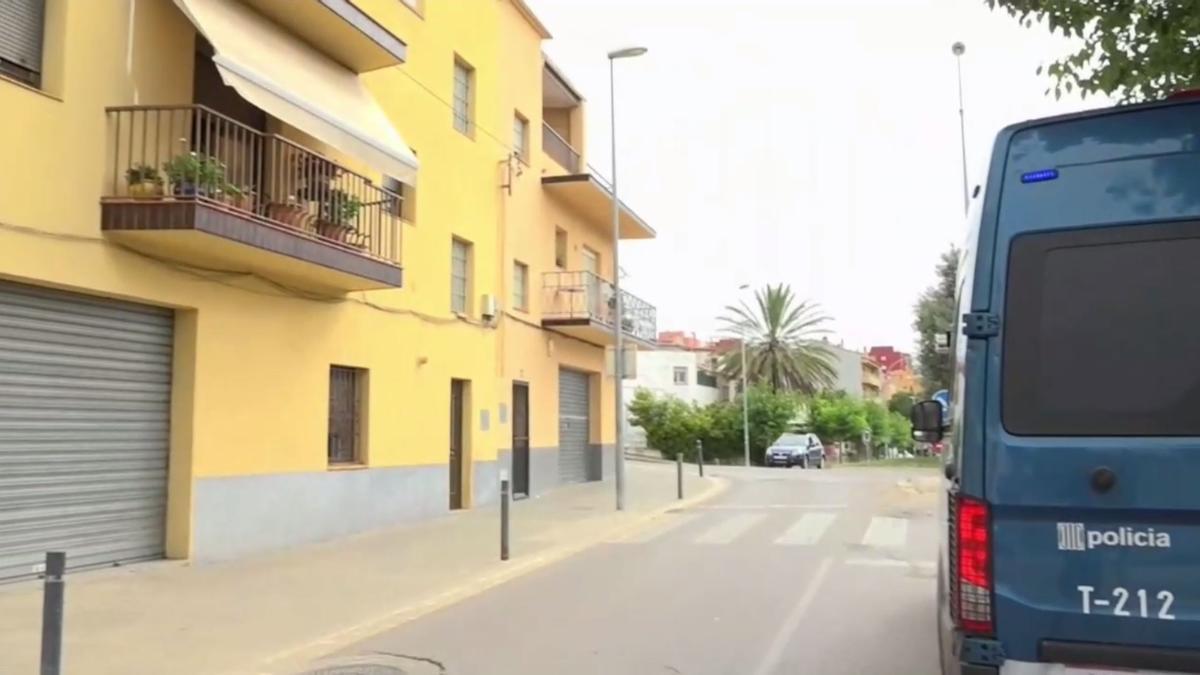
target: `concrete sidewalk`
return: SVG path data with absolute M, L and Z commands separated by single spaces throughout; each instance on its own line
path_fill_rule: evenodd
M 514 502 L 512 512 L 511 560 L 500 563 L 498 507 L 488 507 L 300 549 L 231 562 L 197 565 L 168 561 L 68 575 L 66 593 L 64 672 L 73 675 L 155 675 L 295 673 L 309 661 L 350 643 L 485 590 L 647 522 L 677 506 L 673 465 L 628 461 L 627 509 L 616 513 L 612 481 L 561 488 L 541 497 Z M 38 673 L 41 609 L 41 582 L 0 586 L 0 674 L 19 675 Z M 715 495 L 725 485 L 718 479 L 696 477 L 695 466 L 685 467 L 687 504 Z

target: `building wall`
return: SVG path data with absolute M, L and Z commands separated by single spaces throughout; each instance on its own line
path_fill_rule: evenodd
M 659 396 L 672 396 L 686 402 L 704 406 L 721 400 L 721 387 L 710 387 L 697 384 L 697 371 L 703 365 L 709 365 L 710 359 L 708 352 L 702 352 L 662 348 L 658 350 L 639 352 L 637 360 L 637 378 L 624 382 L 624 397 L 627 410 L 638 390 L 647 390 Z M 645 447 L 644 431 L 632 424 L 627 413 L 623 423 L 631 447 Z M 677 366 L 688 369 L 687 383 L 682 385 L 674 383 L 674 370 Z
M 856 398 L 861 398 L 863 394 L 863 368 L 862 363 L 863 355 L 859 352 L 835 345 L 827 344 L 825 346 L 835 357 L 836 380 L 832 388 L 837 391 L 842 391 Z
M 408 63 L 363 77 L 421 162 L 414 222 L 403 226 L 404 288 L 313 300 L 254 277 L 197 271 L 132 252 L 101 237 L 99 200 L 106 169 L 106 106 L 190 103 L 194 29 L 170 1 L 48 2 L 46 92 L 0 80 L 0 149 L 0 274 L 11 280 L 174 308 L 177 318 L 171 427 L 168 556 L 217 558 L 312 541 L 447 510 L 450 379 L 468 380 L 465 490 L 467 502 L 493 498 L 495 479 L 512 438 L 507 419 L 513 379 L 531 382 L 532 446 L 552 453 L 557 444 L 557 368 L 562 365 L 592 372 L 595 396 L 592 440 L 599 449 L 612 443 L 611 381 L 603 376 L 603 348 L 552 335 L 538 327 L 539 274 L 553 266 L 553 226 L 570 231 L 573 255 L 584 242 L 608 257 L 612 249 L 601 233 L 550 201 L 539 186 L 540 138 L 540 46 L 536 33 L 518 31 L 510 3 L 482 0 L 426 3 L 424 18 L 391 0 L 356 0 L 358 4 L 408 44 Z M 328 372 L 332 364 L 368 369 L 364 467 L 332 470 L 327 464 Z M 513 107 L 530 119 L 534 163 L 515 183 L 511 198 L 499 188 L 508 148 L 479 130 L 472 139 L 455 132 L 449 108 L 422 87 L 449 101 L 455 53 L 476 68 L 476 122 L 502 139 L 510 138 Z M 472 303 L 488 292 L 509 306 L 512 259 L 530 263 L 532 307 L 528 313 L 507 312 L 498 326 L 450 314 L 450 241 L 456 235 L 474 243 Z
M 529 162 L 509 161 L 497 166 L 504 181 L 512 187 L 498 191 L 502 226 L 498 297 L 504 309 L 498 328 L 499 371 L 497 399 L 511 407 L 512 382 L 523 382 L 529 386 L 531 467 L 530 490 L 536 494 L 557 486 L 557 455 L 559 442 L 558 401 L 558 379 L 560 367 L 589 373 L 591 381 L 590 438 L 594 460 L 604 467 L 603 477 L 611 476 L 611 451 L 615 440 L 613 379 L 605 374 L 605 347 L 541 327 L 545 276 L 560 269 L 555 264 L 555 231 L 560 228 L 567 233 L 567 270 L 581 270 L 584 246 L 599 254 L 600 276 L 611 278 L 612 236 L 585 214 L 577 213 L 547 193 L 541 182 L 542 176 L 563 173 L 563 169 L 542 151 L 542 81 L 543 57 L 538 33 L 509 0 L 498 2 L 500 17 L 499 67 L 502 77 L 497 127 L 510 139 L 514 116 L 518 112 L 529 121 Z M 513 264 L 518 261 L 528 266 L 528 307 L 523 310 L 513 306 Z M 499 442 L 506 451 L 511 448 L 511 426 L 506 426 Z M 575 139 L 581 135 L 573 128 Z

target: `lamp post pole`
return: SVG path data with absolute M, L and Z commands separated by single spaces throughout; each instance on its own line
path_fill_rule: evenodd
M 952 46 L 952 51 L 956 59 L 957 76 L 960 125 L 960 139 L 963 201 L 965 214 L 969 209 L 969 203 L 966 147 L 965 142 L 965 120 L 962 75 L 962 56 L 965 52 L 965 44 L 961 42 L 955 42 Z
M 613 246 L 612 261 L 613 291 L 615 299 L 613 325 L 614 359 L 615 436 L 614 457 L 614 467 L 617 511 L 625 509 L 625 491 L 623 383 L 624 376 L 623 331 L 623 301 L 621 289 L 619 258 L 620 224 L 620 204 L 618 194 L 615 86 L 615 63 L 616 59 L 636 57 L 647 52 L 642 46 L 616 50 L 608 53 L 610 65 L 610 96 L 612 175 L 612 224 Z

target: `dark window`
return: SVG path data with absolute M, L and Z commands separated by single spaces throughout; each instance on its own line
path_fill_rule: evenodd
M 387 198 L 386 210 L 393 216 L 411 222 L 415 221 L 413 193 L 413 187 L 390 176 L 383 176 L 382 187 L 390 193 Z
M 1192 223 L 1078 230 L 1021 236 L 1013 241 L 1009 266 L 1003 342 L 1002 416 L 1005 427 L 1012 433 L 1033 435 L 1200 436 L 1200 267 L 1200 224 Z
M 363 462 L 361 435 L 363 418 L 362 413 L 366 382 L 366 370 L 339 366 L 330 366 L 329 425 L 327 455 L 329 464 L 350 464 Z
M 567 259 L 568 249 L 567 234 L 564 230 L 556 228 L 555 235 L 555 265 L 560 268 L 567 268 Z
M 4 0 L 0 5 L 0 73 L 36 87 L 41 85 L 42 53 L 44 26 L 45 0 Z
M 697 372 L 697 384 L 701 386 L 710 387 L 717 387 L 718 385 L 717 379 L 715 375 L 706 371 L 698 369 Z

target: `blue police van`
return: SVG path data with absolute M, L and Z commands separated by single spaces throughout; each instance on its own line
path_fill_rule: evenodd
M 944 440 L 945 493 L 938 513 L 944 522 L 938 574 L 938 619 L 942 672 L 957 675 L 1099 675 L 1137 673 L 1200 673 L 1200 100 L 1186 96 L 1157 103 L 1113 108 L 1016 124 L 998 133 L 985 179 L 972 195 L 968 239 L 959 266 L 956 315 L 962 318 L 951 343 L 956 375 L 949 408 L 928 400 L 913 407 L 914 434 L 926 441 Z

